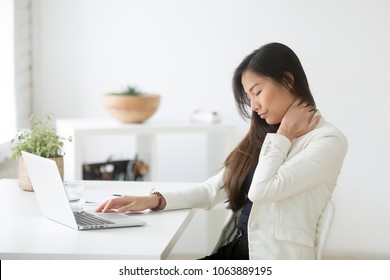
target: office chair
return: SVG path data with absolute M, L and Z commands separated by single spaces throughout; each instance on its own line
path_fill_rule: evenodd
M 322 258 L 322 254 L 325 247 L 330 229 L 332 224 L 335 211 L 335 206 L 333 201 L 329 200 L 325 206 L 325 207 L 320 217 L 319 221 L 317 225 L 316 247 L 316 259 L 319 260 Z

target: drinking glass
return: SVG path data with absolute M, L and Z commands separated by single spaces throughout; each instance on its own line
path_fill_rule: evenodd
M 80 181 L 65 181 L 64 183 L 65 189 L 67 193 L 68 199 L 74 212 L 80 212 L 84 210 L 85 201 L 83 197 L 86 188 L 85 183 L 86 182 Z

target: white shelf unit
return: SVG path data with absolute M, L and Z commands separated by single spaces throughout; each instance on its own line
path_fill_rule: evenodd
M 232 149 L 235 144 L 235 125 L 223 123 L 217 124 L 202 124 L 186 122 L 148 122 L 141 124 L 127 124 L 119 122 L 113 119 L 88 119 L 84 118 L 76 119 L 72 118 L 70 119 L 58 119 L 56 124 L 59 134 L 64 137 L 72 136 L 72 142 L 66 142 L 64 147 L 66 154 L 64 158 L 65 170 L 64 178 L 67 180 L 78 180 L 82 179 L 82 166 L 84 161 L 82 152 L 85 144 L 85 139 L 96 139 L 95 137 L 122 135 L 131 135 L 135 137 L 137 153 L 139 157 L 149 164 L 151 170 L 144 179 L 147 181 L 155 181 L 158 179 L 156 174 L 158 153 L 159 145 L 157 139 L 157 135 L 168 134 L 201 133 L 205 134 L 207 138 L 206 151 L 208 156 L 205 165 L 209 175 L 213 175 L 220 166 L 226 156 Z

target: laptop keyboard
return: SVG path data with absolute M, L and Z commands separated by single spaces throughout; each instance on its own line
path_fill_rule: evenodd
M 114 222 L 101 218 L 87 212 L 74 212 L 74 215 L 76 219 L 78 225 L 85 226 L 93 225 L 97 225 L 114 224 Z

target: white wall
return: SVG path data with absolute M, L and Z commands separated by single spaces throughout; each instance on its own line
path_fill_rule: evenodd
M 349 140 L 349 149 L 334 197 L 337 212 L 327 247 L 329 257 L 365 258 L 390 258 L 390 191 L 388 182 L 390 150 L 390 130 L 387 121 L 388 117 L 389 91 L 390 39 L 388 34 L 390 2 L 381 0 L 360 1 L 348 0 L 311 1 L 307 0 L 285 1 L 181 0 L 145 0 L 141 1 L 117 0 L 42 0 L 34 2 L 34 112 L 54 112 L 57 117 L 109 117 L 101 105 L 101 94 L 123 88 L 126 84 L 135 84 L 144 90 L 162 95 L 162 105 L 151 121 L 186 119 L 194 109 L 215 110 L 220 112 L 224 120 L 236 123 L 238 127 L 237 139 L 242 137 L 248 126 L 237 115 L 231 91 L 231 77 L 234 69 L 245 55 L 259 46 L 272 41 L 279 41 L 292 47 L 300 57 L 306 71 L 318 106 L 323 115 L 341 129 Z M 196 169 L 196 161 L 188 161 L 188 168 Z
M 15 81 L 14 72 L 15 70 L 13 62 L 14 50 L 14 9 L 12 0 L 5 0 L 0 2 L 0 62 L 1 60 L 0 69 L 0 75 L 1 79 L 0 88 L 0 119 L 2 120 L 7 118 L 9 120 L 1 124 L 0 144 L 11 139 L 14 133 L 15 125 L 15 108 L 14 103 L 10 107 L 10 102 L 5 102 L 9 100 L 14 101 Z M 0 159 L 1 164 L 2 159 Z

